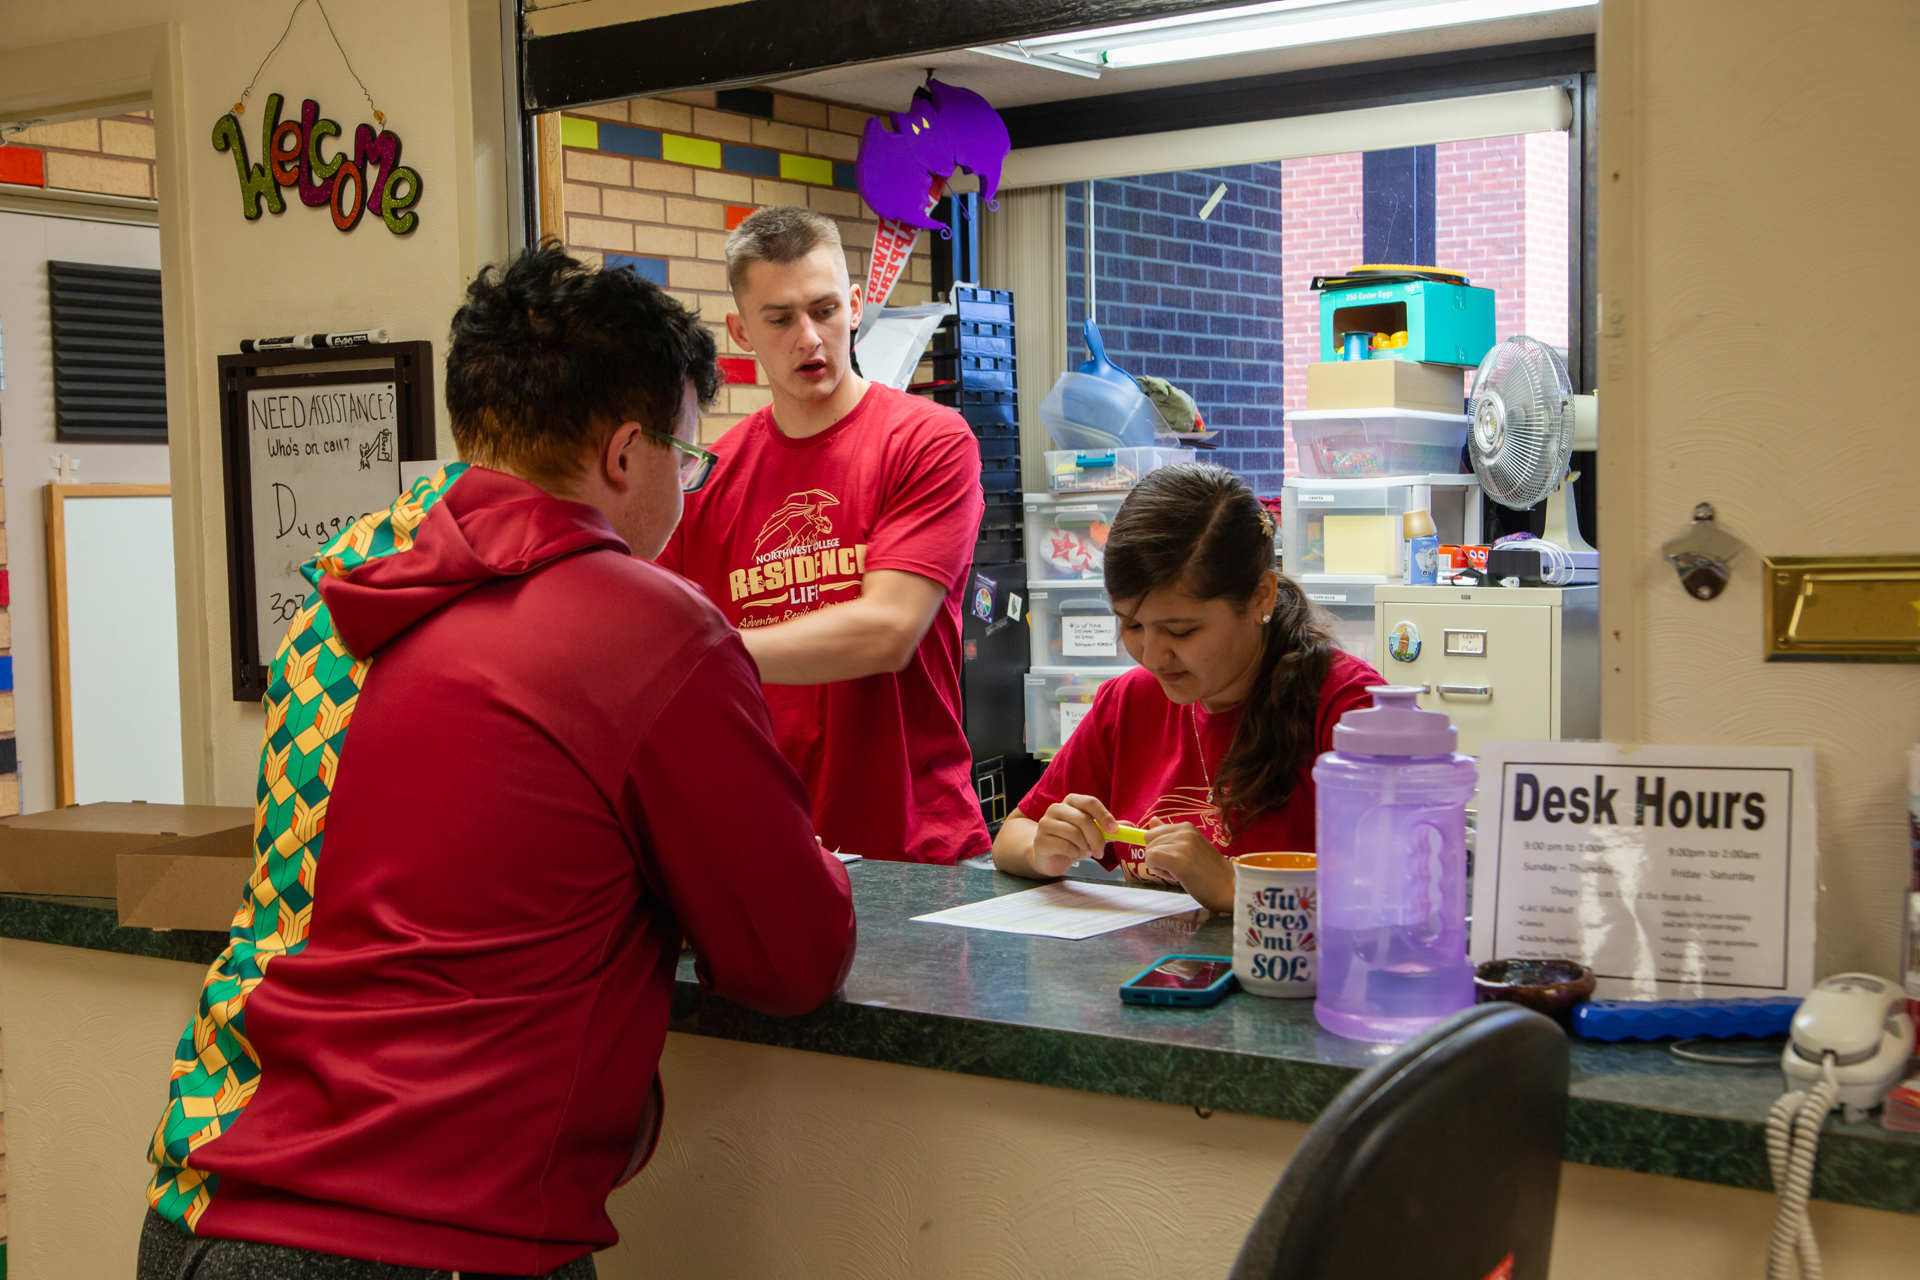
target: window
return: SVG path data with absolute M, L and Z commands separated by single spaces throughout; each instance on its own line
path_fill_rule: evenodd
M 160 274 L 159 270 L 49 261 L 56 438 L 62 441 L 167 442 L 167 421 Z
M 1364 263 L 1423 263 L 1464 271 L 1476 285 L 1497 291 L 1496 337 L 1525 333 L 1565 352 L 1569 334 L 1568 135 L 1544 132 L 1361 153 L 1351 152 L 1093 182 L 1096 315 L 1109 356 L 1130 373 L 1164 377 L 1192 394 L 1208 426 L 1221 429 L 1217 451 L 1202 458 L 1234 469 L 1259 493 L 1278 493 L 1284 476 L 1298 471 L 1283 414 L 1305 406 L 1306 365 L 1320 358 L 1319 297 L 1308 289 L 1312 278 Z M 1065 186 L 1069 364 L 1085 358 L 1079 325 L 1086 313 L 1086 183 Z M 1380 318 L 1379 329 L 1405 328 Z

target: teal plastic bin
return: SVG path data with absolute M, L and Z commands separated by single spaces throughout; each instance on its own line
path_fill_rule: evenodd
M 1409 333 L 1407 346 L 1372 351 L 1370 359 L 1389 358 L 1459 366 L 1476 366 L 1495 343 L 1495 293 L 1490 289 L 1426 281 L 1324 290 L 1321 297 L 1321 361 L 1340 360 L 1338 334 L 1349 331 Z

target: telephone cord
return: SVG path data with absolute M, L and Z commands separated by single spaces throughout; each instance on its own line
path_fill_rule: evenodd
M 1824 1280 L 1822 1261 L 1807 1209 L 1822 1129 L 1839 1096 L 1832 1053 L 1823 1057 L 1824 1077 L 1809 1090 L 1788 1092 L 1775 1102 L 1767 1119 L 1767 1148 L 1770 1168 L 1779 1203 L 1768 1255 L 1767 1280 L 1793 1280 L 1797 1255 L 1799 1280 Z

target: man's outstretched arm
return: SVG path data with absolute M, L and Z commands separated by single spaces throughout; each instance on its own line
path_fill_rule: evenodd
M 742 631 L 741 637 L 759 669 L 762 682 L 770 684 L 802 685 L 821 684 L 904 670 L 933 622 L 949 590 L 945 585 L 912 572 L 875 569 L 862 576 L 861 596 L 782 623 Z

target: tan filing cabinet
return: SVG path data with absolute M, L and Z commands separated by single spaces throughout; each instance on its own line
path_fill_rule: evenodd
M 1448 713 L 1459 732 L 1459 751 L 1477 755 L 1480 740 L 1540 740 L 1598 738 L 1599 732 L 1598 588 L 1474 588 L 1447 586 L 1381 586 L 1376 588 L 1374 664 L 1392 684 L 1426 686 L 1420 705 Z

